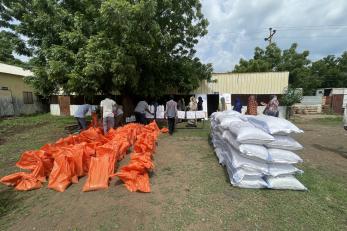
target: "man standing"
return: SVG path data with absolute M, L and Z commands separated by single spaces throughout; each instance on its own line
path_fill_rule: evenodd
M 110 100 L 111 96 L 109 95 L 103 100 L 102 100 L 100 104 L 103 121 L 103 125 L 104 133 L 105 135 L 107 133 L 109 129 L 114 127 L 114 115 L 113 110 L 116 105 L 117 105 L 115 101 L 111 99 Z
M 140 101 L 139 101 L 134 111 L 136 119 L 136 122 L 139 123 L 143 124 L 147 124 L 147 122 L 145 114 L 146 111 L 151 114 L 153 115 L 154 114 L 150 112 L 148 103 L 144 100 Z
M 174 131 L 175 127 L 175 121 L 177 114 L 177 104 L 174 100 L 174 97 L 172 96 L 170 96 L 170 100 L 166 103 L 166 107 L 165 116 L 168 120 L 169 134 L 172 135 Z
M 114 108 L 115 122 L 115 128 L 122 126 L 123 126 L 124 122 L 124 117 L 123 106 L 121 105 L 117 105 L 115 109 Z
M 74 114 L 74 116 L 76 119 L 78 123 L 80 130 L 85 130 L 87 128 L 87 124 L 85 118 L 86 114 L 91 110 L 91 106 L 88 104 L 84 104 L 82 105 L 78 105 L 78 107 Z

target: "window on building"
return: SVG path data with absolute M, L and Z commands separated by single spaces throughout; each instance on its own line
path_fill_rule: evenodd
M 33 104 L 33 96 L 32 92 L 23 92 L 23 100 L 24 104 Z

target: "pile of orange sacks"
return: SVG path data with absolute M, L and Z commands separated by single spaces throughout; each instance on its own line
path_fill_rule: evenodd
M 0 182 L 8 186 L 13 186 L 17 190 L 29 190 L 41 188 L 43 183 L 48 179 L 48 188 L 63 192 L 72 183 L 78 183 L 79 178 L 87 175 L 87 179 L 83 187 L 83 191 L 89 191 L 108 188 L 110 179 L 117 176 L 124 182 L 128 190 L 133 191 L 150 192 L 149 178 L 148 173 L 154 167 L 152 159 L 156 146 L 156 142 L 160 131 L 156 123 L 153 122 L 146 126 L 133 123 L 116 129 L 112 129 L 104 136 L 101 129 L 92 127 L 84 131 L 77 135 L 71 135 L 65 138 L 61 138 L 55 144 L 46 144 L 38 150 L 24 152 L 15 166 L 29 171 L 15 173 L 1 178 Z M 116 166 L 117 162 L 123 159 L 127 152 L 133 146 L 133 150 L 129 164 L 121 168 L 119 172 L 115 173 Z

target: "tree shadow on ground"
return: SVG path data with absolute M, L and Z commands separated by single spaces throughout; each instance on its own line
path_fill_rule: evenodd
M 14 191 L 14 189 L 10 188 L 6 188 L 2 190 L 0 190 L 0 218 L 1 218 L 14 210 L 18 208 L 18 206 L 21 202 L 23 199 L 23 197 L 17 195 L 21 192 Z
M 314 144 L 311 146 L 319 150 L 329 151 L 337 154 L 343 156 L 341 157 L 347 158 L 347 151 L 343 149 L 343 147 L 338 148 L 334 148 L 328 147 L 318 144 Z

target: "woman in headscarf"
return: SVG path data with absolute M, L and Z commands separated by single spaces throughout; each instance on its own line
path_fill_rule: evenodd
M 225 98 L 223 97 L 220 98 L 219 111 L 225 111 L 226 109 L 226 107 Z
M 201 96 L 199 97 L 198 98 L 197 109 L 198 111 L 202 111 L 203 109 L 203 100 Z
M 279 115 L 279 111 L 278 106 L 279 108 L 279 102 L 276 95 L 273 95 L 271 99 L 268 104 L 267 104 L 263 114 L 270 116 L 278 117 Z
M 191 97 L 190 98 L 190 102 L 188 106 L 189 107 L 189 111 L 196 111 L 197 109 L 197 104 L 196 100 L 194 96 L 193 96 Z M 188 121 L 188 125 L 186 126 L 191 126 L 196 127 L 196 119 L 189 119 Z
M 233 110 L 238 112 L 241 113 L 242 108 L 242 104 L 240 99 L 238 96 L 235 101 L 235 103 L 233 109 Z
M 255 101 L 255 97 L 256 96 L 253 95 L 249 96 L 248 101 L 246 114 L 249 115 L 257 115 L 257 110 L 258 104 L 256 100 Z

